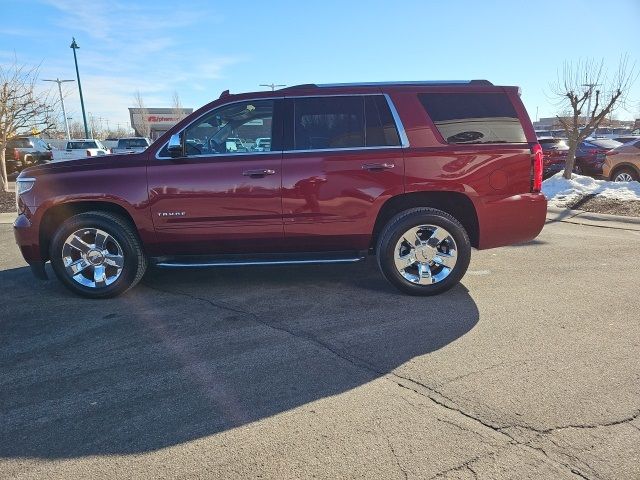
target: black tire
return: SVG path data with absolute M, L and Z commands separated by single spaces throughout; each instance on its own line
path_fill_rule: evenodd
M 617 177 L 622 174 L 628 174 L 633 181 L 640 181 L 640 176 L 637 171 L 632 168 L 628 167 L 622 167 L 615 170 L 611 175 L 611 181 L 618 182 L 624 180 L 616 180 Z
M 142 249 L 141 243 L 135 231 L 125 219 L 116 214 L 97 211 L 91 211 L 73 216 L 64 221 L 54 233 L 50 246 L 49 255 L 54 272 L 63 285 L 76 294 L 88 298 L 110 298 L 122 294 L 137 284 L 143 276 L 147 267 L 147 260 Z M 82 229 L 99 229 L 109 234 L 121 247 L 124 260 L 119 277 L 109 285 L 98 287 L 90 287 L 82 285 L 73 279 L 67 272 L 63 260 L 62 252 L 66 239 L 73 233 Z
M 410 295 L 429 296 L 439 294 L 448 290 L 457 284 L 466 272 L 470 261 L 471 251 L 471 244 L 467 233 L 463 226 L 452 216 L 445 212 L 432 208 L 420 207 L 401 212 L 390 220 L 380 234 L 376 249 L 378 264 L 383 275 L 390 283 L 400 290 Z M 431 225 L 444 228 L 451 235 L 457 247 L 457 260 L 447 277 L 435 283 L 423 285 L 416 284 L 403 277 L 396 267 L 394 257 L 396 244 L 409 229 L 422 225 Z

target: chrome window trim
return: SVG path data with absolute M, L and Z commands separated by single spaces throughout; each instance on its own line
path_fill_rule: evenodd
M 384 96 L 391 111 L 400 139 L 401 146 L 407 148 L 410 146 L 408 138 L 401 119 L 395 106 L 393 102 L 388 94 L 384 93 Z
M 400 145 L 384 146 L 334 148 L 324 149 L 294 150 L 275 150 L 264 152 L 243 152 L 231 154 L 227 153 L 214 154 L 192 155 L 178 158 L 193 158 L 214 157 L 218 158 L 223 157 L 242 155 L 255 155 L 281 153 L 329 152 L 338 151 L 368 150 L 391 149 L 406 148 L 410 146 L 408 138 L 401 119 L 395 106 L 388 94 L 384 93 L 354 93 L 352 94 L 314 94 L 283 96 L 263 98 L 245 99 L 227 103 L 213 109 L 209 110 L 198 117 L 192 122 L 178 131 L 177 134 L 181 134 L 184 130 L 213 111 L 220 107 L 224 107 L 238 103 L 263 100 L 280 100 L 292 98 L 322 98 L 347 96 L 351 97 L 360 96 L 376 96 L 380 95 L 384 96 L 389 107 L 400 139 Z M 156 160 L 170 160 L 175 157 L 160 157 L 159 154 L 167 145 L 168 141 L 158 150 L 155 155 Z
M 404 147 L 401 145 L 396 145 L 392 146 L 381 146 L 359 147 L 330 148 L 320 149 L 298 150 L 286 150 L 282 151 L 283 154 L 296 153 L 300 154 L 301 153 L 329 152 L 342 152 L 368 150 L 374 150 L 397 149 L 401 149 Z
M 285 98 L 284 96 L 277 96 L 279 97 L 255 98 L 250 98 L 229 102 L 209 110 L 199 116 L 183 128 L 173 134 L 181 134 L 186 129 L 210 113 L 219 108 L 226 107 L 234 104 L 255 101 L 270 101 L 281 100 Z M 156 152 L 155 157 L 158 160 L 170 160 L 174 158 L 185 158 L 210 157 L 215 155 L 195 155 L 180 157 L 173 157 L 169 156 L 160 158 L 159 153 L 167 146 L 168 142 L 167 140 Z M 267 152 L 241 152 L 249 155 L 267 153 L 276 153 L 281 151 L 271 151 Z M 215 154 L 216 156 L 229 155 L 239 155 L 237 154 Z

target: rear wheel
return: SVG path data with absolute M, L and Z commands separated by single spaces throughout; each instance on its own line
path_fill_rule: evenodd
M 454 217 L 440 210 L 429 208 L 415 208 L 404 212 L 393 218 L 387 225 L 380 236 L 377 247 L 377 255 L 380 268 L 386 279 L 403 292 L 413 295 L 433 295 L 441 293 L 449 289 L 459 282 L 467 270 L 470 261 L 471 247 L 468 235 L 464 228 Z
M 61 282 L 74 293 L 90 298 L 109 298 L 123 293 L 138 283 L 144 274 L 147 263 L 137 236 L 126 220 L 117 215 L 104 212 L 87 212 L 70 217 L 55 232 L 50 248 L 50 258 L 54 271 Z
M 624 167 L 616 170 L 612 176 L 612 180 L 615 182 L 624 182 L 639 181 L 639 176 L 637 172 L 630 168 Z

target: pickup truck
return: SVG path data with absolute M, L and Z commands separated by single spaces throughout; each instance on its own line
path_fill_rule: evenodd
M 26 167 L 40 165 L 52 161 L 53 157 L 50 144 L 45 143 L 42 139 L 35 137 L 16 137 L 7 141 L 5 156 L 7 169 L 8 174 L 19 172 Z
M 132 137 L 130 138 L 122 138 L 118 139 L 117 146 L 111 149 L 111 153 L 115 154 L 119 154 L 140 153 L 147 149 L 151 143 L 148 138 L 140 137 Z
M 67 142 L 65 150 L 63 150 L 56 152 L 54 162 L 60 161 L 80 159 L 90 157 L 103 156 L 109 153 L 107 149 L 99 140 L 91 139 L 74 139 Z

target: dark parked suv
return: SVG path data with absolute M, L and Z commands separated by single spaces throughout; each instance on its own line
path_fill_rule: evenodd
M 142 153 L 49 164 L 24 171 L 17 180 L 19 214 L 13 228 L 22 253 L 38 277 L 46 278 L 44 263 L 49 261 L 61 282 L 78 294 L 95 298 L 112 297 L 129 289 L 141 279 L 148 264 L 163 268 L 276 264 L 346 263 L 360 261 L 368 254 L 376 255 L 382 274 L 394 285 L 408 294 L 433 295 L 449 289 L 463 277 L 470 260 L 471 248 L 486 249 L 527 241 L 536 237 L 544 225 L 547 201 L 540 192 L 542 177 L 542 151 L 516 87 L 498 87 L 485 80 L 454 82 L 421 82 L 370 84 L 301 85 L 270 92 L 231 95 L 226 92 L 176 125 Z M 260 148 L 238 148 L 238 138 L 246 145 L 262 144 Z

